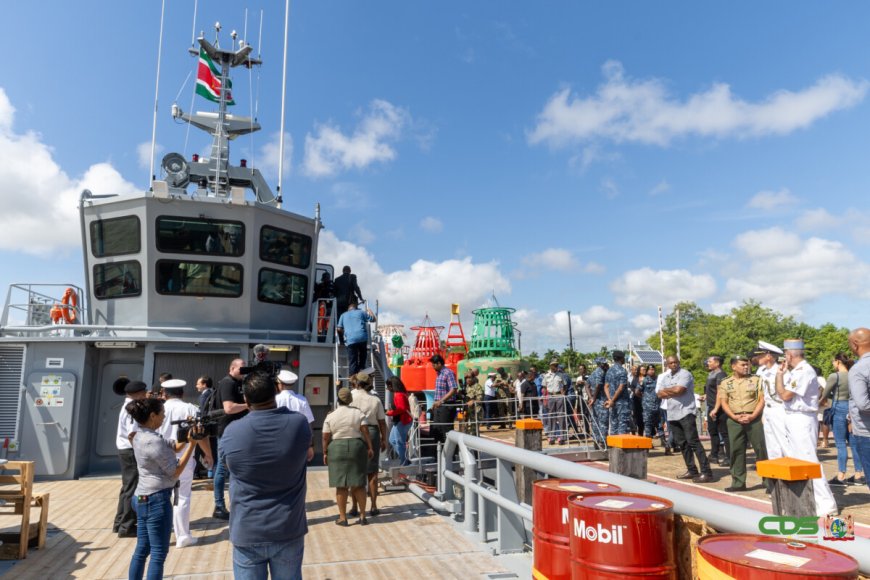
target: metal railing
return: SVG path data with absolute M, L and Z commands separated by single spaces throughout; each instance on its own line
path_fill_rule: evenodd
M 730 503 L 696 495 L 538 453 L 518 448 L 487 439 L 454 431 L 449 433 L 438 457 L 438 490 L 431 494 L 415 485 L 408 488 L 434 508 L 462 518 L 465 532 L 476 535 L 480 542 L 496 541 L 499 553 L 521 552 L 531 541 L 532 506 L 519 502 L 513 470 L 525 467 L 533 470 L 543 477 L 589 480 L 617 485 L 625 492 L 647 494 L 667 499 L 673 503 L 675 513 L 705 520 L 717 531 L 758 535 L 758 521 L 769 514 Z M 870 573 L 870 539 L 856 537 L 854 541 L 844 542 L 819 540 L 819 544 L 844 552 L 857 560 L 862 573 Z M 456 492 L 462 489 L 461 498 Z

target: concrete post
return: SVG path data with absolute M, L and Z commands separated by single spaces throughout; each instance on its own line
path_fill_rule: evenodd
M 819 463 L 805 461 L 788 457 L 771 460 L 757 461 L 756 470 L 761 477 L 769 479 L 772 483 L 771 495 L 773 511 L 779 516 L 800 517 L 816 517 L 816 511 L 813 484 L 812 480 L 821 477 L 821 468 Z
M 540 452 L 542 448 L 542 442 L 543 426 L 542 422 L 536 419 L 523 419 L 516 421 L 515 444 L 517 448 Z M 530 468 L 517 465 L 514 472 L 517 493 L 519 503 L 532 504 L 532 489 L 533 483 L 537 478 L 535 471 Z
M 616 435 L 607 437 L 609 460 L 609 472 L 643 480 L 647 478 L 647 465 L 648 453 L 652 446 L 652 439 L 647 437 L 628 435 Z

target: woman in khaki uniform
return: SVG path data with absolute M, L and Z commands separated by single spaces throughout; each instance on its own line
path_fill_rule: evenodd
M 329 485 L 336 488 L 336 498 L 339 514 L 336 525 L 347 526 L 347 501 L 349 492 L 361 507 L 359 525 L 368 525 L 365 517 L 367 470 L 367 460 L 374 455 L 365 417 L 360 410 L 350 406 L 353 400 L 350 389 L 343 388 L 338 391 L 339 406 L 324 419 L 322 443 L 324 462 L 328 467 Z

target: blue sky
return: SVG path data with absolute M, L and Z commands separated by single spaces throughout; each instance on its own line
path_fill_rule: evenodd
M 870 8 L 864 3 L 745 2 L 714 6 L 692 2 L 296 2 L 291 5 L 287 95 L 285 208 L 308 216 L 319 201 L 326 226 L 320 260 L 352 265 L 368 298 L 379 298 L 383 321 L 418 323 L 426 313 L 445 323 L 454 300 L 468 313 L 494 292 L 502 304 L 516 307 L 525 350 L 565 347 L 570 309 L 577 348 L 592 349 L 646 336 L 655 326 L 656 306 L 689 299 L 720 313 L 750 297 L 813 324 L 830 321 L 849 327 L 868 324 L 870 211 L 867 207 L 870 44 L 866 30 Z M 97 193 L 131 192 L 148 186 L 147 154 L 150 146 L 160 2 L 16 3 L 8 8 L 7 57 L 0 66 L 0 244 L 2 289 L 12 282 L 83 281 L 75 203 L 83 186 Z M 210 110 L 210 103 L 192 96 L 195 60 L 187 55 L 193 29 L 213 39 L 213 21 L 221 21 L 225 46 L 232 28 L 245 37 L 244 4 L 202 0 L 193 26 L 193 2 L 168 2 L 163 52 L 157 141 L 160 152 L 206 153 L 208 138 L 173 122 L 168 111 L 175 99 L 184 110 Z M 275 186 L 280 108 L 283 2 L 251 2 L 248 7 L 247 41 L 263 51 L 264 67 L 235 75 L 236 114 L 249 115 L 255 94 L 262 132 L 234 143 L 233 158 L 251 159 Z M 262 39 L 259 34 L 261 8 L 265 10 Z

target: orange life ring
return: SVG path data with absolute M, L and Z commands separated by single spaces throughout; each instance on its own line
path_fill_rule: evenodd
M 61 307 L 60 307 L 63 319 L 68 324 L 75 324 L 77 317 L 76 311 L 77 309 L 77 293 L 71 288 L 67 288 L 65 291 L 61 301 Z

